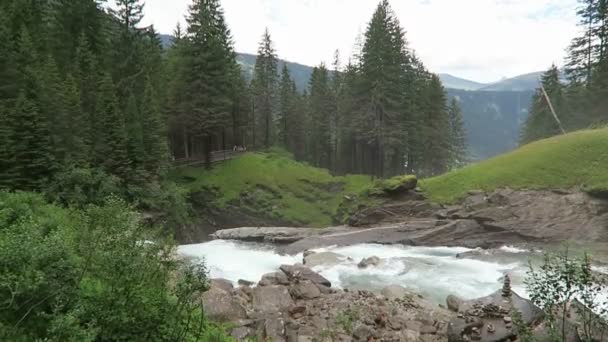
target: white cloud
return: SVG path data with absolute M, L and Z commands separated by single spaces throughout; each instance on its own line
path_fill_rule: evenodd
M 445 72 L 479 81 L 491 82 L 500 78 L 545 69 L 553 63 L 561 64 L 565 49 L 577 32 L 575 11 L 577 0 L 391 0 L 392 5 L 406 31 L 409 42 L 429 68 L 436 72 Z M 334 50 L 339 48 L 343 57 L 349 56 L 358 33 L 364 30 L 379 0 L 222 0 L 222 4 L 235 41 L 236 51 L 254 53 L 265 26 L 269 27 L 280 57 L 305 64 L 315 65 L 322 61 L 331 62 Z M 189 0 L 146 0 L 146 23 L 154 23 L 161 32 L 170 33 L 179 19 L 183 22 Z

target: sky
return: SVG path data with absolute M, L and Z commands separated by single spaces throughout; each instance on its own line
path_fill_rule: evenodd
M 565 51 L 571 40 L 578 33 L 576 13 L 577 0 L 392 0 L 391 4 L 405 31 L 408 42 L 432 72 L 445 73 L 479 82 L 490 83 L 504 78 L 547 69 L 553 64 L 562 65 Z M 308 65 L 331 64 L 335 50 L 339 49 L 343 62 L 348 60 L 358 35 L 364 31 L 377 5 L 380 0 L 220 0 L 238 52 L 255 53 L 264 29 L 269 27 L 279 58 Z M 157 30 L 165 34 L 170 34 L 178 22 L 186 23 L 184 18 L 191 0 L 146 0 L 144 24 L 154 24 Z

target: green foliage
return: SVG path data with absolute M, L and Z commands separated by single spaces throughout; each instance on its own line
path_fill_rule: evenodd
M 140 218 L 121 200 L 109 198 L 103 206 L 90 206 L 82 210 L 69 210 L 47 204 L 41 196 L 27 193 L 0 193 L 0 303 L 3 309 L 0 313 L 1 337 L 13 341 L 47 340 L 75 341 L 118 340 L 147 341 L 151 340 L 228 341 L 220 328 L 212 325 L 205 320 L 201 309 L 200 294 L 208 288 L 205 266 L 184 264 L 175 258 L 175 249 L 172 243 L 155 234 L 140 224 Z
M 451 203 L 465 196 L 468 191 L 475 190 L 492 191 L 499 188 L 508 187 L 515 189 L 552 189 L 559 188 L 566 189 L 581 186 L 585 189 L 594 189 L 598 192 L 605 191 L 608 180 L 608 175 L 605 171 L 608 167 L 608 129 L 604 129 L 578 131 L 573 133 L 540 141 L 526 145 L 510 153 L 433 178 L 422 180 L 420 185 L 429 198 L 435 201 L 443 203 Z
M 268 148 L 274 143 L 275 132 L 273 119 L 275 110 L 275 100 L 274 100 L 277 84 L 277 78 L 278 64 L 275 49 L 268 29 L 266 29 L 260 42 L 252 81 L 251 85 L 254 98 L 254 117 L 253 121 L 254 125 L 253 145 Z M 256 139 L 256 131 L 261 132 L 261 137 Z
M 350 308 L 338 314 L 335 319 L 337 324 L 341 326 L 344 331 L 348 334 L 352 334 L 355 324 L 360 320 L 360 314 L 359 309 L 355 307 L 356 308 Z
M 120 183 L 120 179 L 115 176 L 106 173 L 102 170 L 95 168 L 83 168 L 68 166 L 59 171 L 54 178 L 44 189 L 46 195 L 52 201 L 67 206 L 82 208 L 90 204 L 101 205 L 108 196 L 121 194 L 123 190 Z
M 379 196 L 390 195 L 401 191 L 405 191 L 410 190 L 415 188 L 417 184 L 417 177 L 414 175 L 403 175 L 401 176 L 396 176 L 392 178 L 384 180 L 379 180 L 375 181 L 373 185 L 369 191 L 369 194 L 373 196 Z
M 532 301 L 544 311 L 551 339 L 557 341 L 566 341 L 570 333 L 569 329 L 573 329 L 577 325 L 577 334 L 585 341 L 594 341 L 596 337 L 608 333 L 608 321 L 604 319 L 608 313 L 608 299 L 601 297 L 608 292 L 608 279 L 604 276 L 597 275 L 592 271 L 589 257 L 585 254 L 582 258 L 572 257 L 567 250 L 559 254 L 545 254 L 544 260 L 541 266 L 536 268 L 530 264 L 526 286 Z M 583 305 L 575 305 L 577 300 Z
M 265 153 L 250 153 L 233 160 L 221 164 L 209 171 L 193 168 L 175 169 L 169 177 L 177 183 L 187 188 L 191 194 L 215 188 L 218 197 L 213 200 L 213 204 L 223 208 L 233 202 L 241 204 L 241 196 L 253 197 L 257 206 L 263 205 L 263 209 L 255 206 L 252 208 L 262 213 L 266 210 L 289 222 L 321 227 L 332 224 L 332 218 L 336 213 L 346 194 L 358 194 L 369 186 L 370 178 L 366 176 L 352 176 L 334 177 L 326 170 L 316 168 L 295 161 L 281 150 Z

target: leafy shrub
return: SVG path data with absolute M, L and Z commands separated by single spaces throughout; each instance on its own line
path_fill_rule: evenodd
M 46 187 L 45 192 L 50 200 L 64 205 L 73 206 L 81 208 L 89 204 L 102 204 L 106 198 L 112 195 L 119 195 L 123 193 L 120 179 L 104 172 L 103 170 L 96 168 L 67 167 L 57 173 L 53 181 Z
M 604 319 L 608 313 L 608 303 L 602 298 L 602 294 L 608 293 L 608 282 L 606 277 L 593 272 L 589 258 L 586 254 L 580 258 L 570 256 L 568 250 L 559 254 L 545 254 L 543 264 L 536 269 L 530 264 L 526 285 L 532 301 L 544 311 L 550 336 L 555 341 L 566 341 L 571 329 L 575 326 L 580 337 L 585 341 L 595 341 L 598 334 L 608 338 L 608 322 Z
M 154 235 L 140 224 L 141 218 L 122 200 L 116 197 L 107 199 L 105 204 L 88 206 L 84 209 L 66 209 L 47 204 L 40 195 L 21 193 L 14 194 L 0 193 L 0 308 L 0 339 L 14 341 L 48 340 L 67 341 L 123 340 L 134 341 L 190 341 L 194 340 L 227 341 L 222 329 L 207 322 L 202 314 L 200 294 L 208 289 L 205 266 L 184 264 L 175 257 L 175 247 L 158 235 Z

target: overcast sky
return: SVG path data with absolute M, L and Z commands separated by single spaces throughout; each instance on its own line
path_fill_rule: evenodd
M 447 73 L 481 82 L 491 82 L 525 73 L 547 69 L 553 62 L 561 66 L 567 45 L 577 32 L 575 10 L 577 6 L 577 0 L 392 0 L 391 3 L 401 22 L 411 47 L 419 54 L 426 66 L 434 72 Z M 255 53 L 265 26 L 269 28 L 280 58 L 309 65 L 315 65 L 322 61 L 330 63 L 335 50 L 339 49 L 345 61 L 349 56 L 358 33 L 364 31 L 379 0 L 221 0 L 222 5 L 238 52 Z M 145 24 L 153 24 L 162 33 L 170 34 L 178 21 L 184 22 L 184 16 L 191 0 L 146 0 L 146 13 Z

